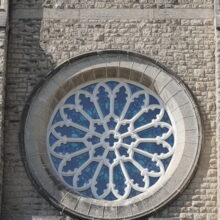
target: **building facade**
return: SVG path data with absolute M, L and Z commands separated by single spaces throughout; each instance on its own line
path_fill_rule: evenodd
M 76 210 L 72 214 L 62 206 L 50 200 L 50 196 L 45 196 L 34 182 L 33 175 L 29 173 L 27 159 L 21 139 L 24 122 L 24 107 L 30 104 L 30 98 L 36 88 L 44 88 L 39 85 L 42 80 L 46 82 L 56 72 L 60 72 L 60 79 L 66 74 L 65 69 L 77 60 L 80 54 L 82 61 L 90 52 L 95 51 L 93 56 L 105 56 L 102 54 L 128 54 L 128 63 L 126 67 L 130 72 L 134 70 L 133 66 L 138 56 L 146 57 L 151 60 L 153 64 L 174 76 L 179 86 L 183 84 L 195 104 L 194 109 L 198 110 L 201 120 L 200 133 L 190 136 L 184 141 L 194 148 L 195 140 L 202 139 L 201 148 L 194 157 L 196 164 L 191 170 L 192 174 L 186 180 L 184 186 L 176 190 L 175 196 L 159 208 L 155 207 L 142 219 L 198 219 L 219 219 L 219 176 L 220 170 L 219 159 L 219 58 L 220 5 L 218 1 L 208 0 L 164 0 L 141 0 L 137 1 L 129 0 L 108 0 L 90 1 L 70 0 L 66 1 L 58 0 L 14 0 L 9 3 L 5 0 L 0 0 L 0 88 L 1 92 L 0 107 L 1 111 L 0 118 L 1 127 L 0 132 L 0 176 L 1 198 L 0 202 L 1 220 L 58 219 L 80 219 L 77 215 L 77 203 L 75 206 Z M 118 208 L 110 215 L 106 219 L 120 219 Z M 191 118 L 184 121 L 186 127 L 194 127 Z M 100 68 L 104 68 L 99 62 L 91 58 L 91 67 L 95 62 Z M 162 78 L 161 83 L 166 82 L 161 88 L 165 88 L 168 84 L 167 77 Z M 140 71 L 137 66 L 137 72 L 133 74 L 134 81 Z M 106 59 L 103 65 L 114 62 L 110 59 Z M 83 84 L 90 81 L 83 75 Z M 132 213 L 125 218 L 130 219 L 136 216 Z M 105 215 L 99 217 L 94 214 L 94 218 L 104 219 Z M 62 80 L 58 81 L 57 86 L 66 86 L 59 84 Z M 26 148 L 35 148 L 30 144 Z M 78 216 L 86 218 L 87 214 Z M 45 97 L 49 94 L 51 90 L 47 91 Z M 147 208 L 148 204 L 144 204 L 143 208 Z M 88 207 L 81 210 L 87 212 Z M 88 214 L 88 218 L 92 219 L 92 215 Z M 98 80 L 99 73 L 95 73 Z

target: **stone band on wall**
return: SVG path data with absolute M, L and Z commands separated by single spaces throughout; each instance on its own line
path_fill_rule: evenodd
M 204 19 L 213 18 L 213 10 L 211 9 L 152 9 L 95 9 L 52 9 L 44 8 L 43 11 L 40 9 L 17 9 L 12 11 L 12 20 L 23 19 L 37 19 L 41 18 L 46 19 L 101 19 L 99 20 L 108 19 L 182 19 Z

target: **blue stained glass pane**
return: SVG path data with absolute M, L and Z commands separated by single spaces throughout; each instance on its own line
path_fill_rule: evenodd
M 120 116 L 123 110 L 126 103 L 126 97 L 128 96 L 126 92 L 125 87 L 122 87 L 120 88 L 118 93 L 116 93 L 116 97 L 114 101 L 114 111 L 116 115 Z
M 143 90 L 143 89 L 135 85 L 128 83 L 129 86 L 131 90 L 132 94 L 138 91 Z
M 99 92 L 97 96 L 98 96 L 98 102 L 102 112 L 104 116 L 108 115 L 110 111 L 110 100 L 108 96 L 109 94 L 106 92 L 104 87 L 100 87 L 99 90 Z
M 113 172 L 113 178 L 115 185 L 115 187 L 118 191 L 120 195 L 123 195 L 125 192 L 126 185 L 125 182 L 126 181 L 125 177 L 123 173 L 120 165 L 118 165 L 114 167 Z
M 128 151 L 128 149 L 123 147 L 120 147 L 118 150 L 121 156 L 125 155 L 123 156 L 129 156 Z
M 49 136 L 49 145 L 51 146 L 59 140 L 51 133 Z
M 93 194 L 90 188 L 89 189 L 82 191 L 80 191 L 81 194 L 87 197 L 94 198 L 95 198 L 93 195 Z
M 103 165 L 97 178 L 97 182 L 96 186 L 97 190 L 97 194 L 99 195 L 103 194 L 104 191 L 107 187 L 108 182 L 109 184 L 109 170 L 107 166 Z
M 170 146 L 173 146 L 174 144 L 174 137 L 172 133 L 166 140 L 166 142 L 170 144 Z
M 97 132 L 101 134 L 105 132 L 105 130 L 103 126 L 103 125 L 94 124 L 95 130 Z
M 69 138 L 81 138 L 85 136 L 86 132 L 83 131 L 73 127 L 69 126 L 70 127 L 63 125 L 65 126 L 59 127 L 57 127 L 55 128 L 56 132 L 61 134 L 61 136 L 65 136 Z
M 173 157 L 168 157 L 170 158 L 163 159 L 162 162 L 164 166 L 165 170 L 167 169 L 169 165 L 172 158 Z
M 126 114 L 125 117 L 126 119 L 130 119 L 140 111 L 142 106 L 144 105 L 145 95 L 141 94 L 143 95 L 141 95 L 137 98 L 134 98 L 134 101 L 130 104 Z
M 160 168 L 156 165 L 156 162 L 153 162 L 151 158 L 144 156 L 143 155 L 138 153 L 134 153 L 134 158 L 142 167 L 146 168 L 150 171 L 160 172 Z
M 77 112 L 73 109 L 64 109 L 64 113 L 66 114 L 68 119 L 69 119 L 73 122 L 77 124 L 82 125 L 84 127 L 89 128 L 90 123 L 89 122 L 80 112 Z
M 151 95 L 149 95 L 149 105 L 154 104 L 159 104 L 159 102 L 156 98 Z
M 87 139 L 87 141 L 93 143 L 91 144 L 96 144 L 100 142 L 100 138 L 96 137 L 97 136 L 92 136 L 92 137 Z
M 109 128 L 109 130 L 114 130 L 115 127 L 117 123 L 115 122 L 114 118 L 110 118 L 109 122 L 107 124 Z
M 103 147 L 99 147 L 95 149 L 94 157 L 101 156 L 102 156 L 105 150 Z
M 83 168 L 81 175 L 79 177 L 79 181 L 78 179 L 77 186 L 80 187 L 85 185 L 83 184 L 88 184 L 90 179 L 92 178 L 95 172 L 98 165 L 98 162 L 94 162 L 90 163 L 84 170 Z
M 61 116 L 59 111 L 57 111 L 56 115 L 55 115 L 53 120 L 52 125 L 58 122 L 63 121 L 62 117 Z
M 164 114 L 161 120 L 162 121 L 167 123 L 171 125 L 171 122 L 169 117 L 167 113 L 168 112 L 164 112 Z
M 144 183 L 145 184 L 143 179 L 144 179 L 143 175 L 142 177 L 139 170 L 130 162 L 125 162 L 124 164 L 128 174 L 131 179 L 133 179 L 134 183 L 137 183 L 140 187 L 144 187 Z
M 168 149 L 163 147 L 162 144 L 159 145 L 154 142 L 144 142 L 140 143 L 137 147 L 137 148 L 145 151 L 152 154 L 157 153 L 158 155 L 162 153 L 167 153 L 168 151 Z
M 68 98 L 67 99 L 65 102 L 65 104 L 75 104 L 75 95 L 73 95 Z
M 65 172 L 70 171 L 74 171 L 74 169 L 78 168 L 83 164 L 89 159 L 89 155 L 86 151 L 86 153 L 81 154 L 73 158 L 69 161 L 67 161 L 65 166 L 63 167 L 63 171 Z
M 150 177 L 149 180 L 149 185 L 151 186 L 155 184 L 159 179 L 158 177 Z
M 107 154 L 107 157 L 105 157 L 109 160 L 109 164 L 110 162 L 111 164 L 116 157 L 115 152 L 111 151 Z
M 133 189 L 132 188 L 128 198 L 131 198 L 140 194 L 142 192 L 137 191 Z
M 73 185 L 73 176 L 63 176 L 64 181 L 71 186 Z
M 152 127 L 148 129 L 144 130 L 140 132 L 138 132 L 139 137 L 144 138 L 154 138 L 158 136 L 162 136 L 164 134 L 162 133 L 167 133 L 168 131 L 168 129 L 167 128 L 163 128 L 159 126 L 157 127 Z
M 81 89 L 87 91 L 90 93 L 92 93 L 94 89 L 97 84 L 98 83 L 94 83 L 94 84 L 89 85 Z
M 128 144 L 130 145 L 131 143 L 136 141 L 136 139 L 135 139 L 130 136 L 123 138 L 123 143 Z
M 96 109 L 94 105 L 91 101 L 89 97 L 88 99 L 84 94 L 81 94 L 79 97 L 81 101 L 80 103 L 82 106 L 84 111 L 90 116 L 94 119 L 99 119 L 99 116 Z
M 53 156 L 54 155 L 51 155 L 51 159 L 57 171 L 58 169 L 58 168 L 62 160 L 58 158 Z
M 112 91 L 119 83 L 114 81 L 110 81 L 106 82 L 106 83 Z
M 86 148 L 87 147 L 83 144 L 85 143 L 77 142 L 72 142 L 65 144 L 61 144 L 60 146 L 56 147 L 54 151 L 57 153 L 64 154 L 62 155 L 69 154 L 70 154 Z
M 125 125 L 121 125 L 119 129 L 119 132 L 122 134 L 128 131 L 129 124 Z
M 111 201 L 116 200 L 116 197 L 112 194 L 114 193 L 110 193 L 105 199 Z
M 154 109 L 156 110 L 151 110 L 146 113 L 144 113 L 135 121 L 134 126 L 136 128 L 147 124 L 152 122 L 153 119 L 156 119 L 157 115 L 161 112 L 160 111 L 159 109 Z

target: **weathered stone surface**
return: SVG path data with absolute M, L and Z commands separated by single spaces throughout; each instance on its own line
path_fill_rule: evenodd
M 4 136 L 3 132 L 4 126 L 4 114 L 5 94 L 5 86 L 6 68 L 6 64 L 8 36 L 8 27 L 6 26 L 8 17 L 7 2 L 8 1 L 0 1 L 0 214 L 1 212 L 2 203 L 3 187 L 3 177 L 4 157 Z
M 188 86 L 194 95 L 202 116 L 204 131 L 204 143 L 200 161 L 198 165 L 198 170 L 186 190 L 168 206 L 149 219 L 216 219 L 217 208 L 217 176 L 216 172 L 217 168 L 216 145 L 215 139 L 216 127 L 215 90 L 215 70 L 214 51 L 215 47 L 214 34 L 214 27 L 212 19 L 147 19 L 126 19 L 122 20 L 114 19 L 65 19 L 38 19 L 13 20 L 10 24 L 11 30 L 10 34 L 7 67 L 7 88 L 5 124 L 5 161 L 2 214 L 2 220 L 19 219 L 52 219 L 61 218 L 64 214 L 48 204 L 36 191 L 29 180 L 23 166 L 19 150 L 19 142 L 18 138 L 21 115 L 25 102 L 35 86 L 39 83 L 54 66 L 72 57 L 89 51 L 114 48 L 139 52 L 158 61 L 174 71 Z M 50 8 L 212 8 L 214 3 L 210 0 L 198 1 L 154 1 L 140 1 L 136 3 L 132 1 L 64 1 L 52 0 L 40 1 L 12 0 L 11 5 L 12 9 L 19 8 L 37 8 L 41 11 L 42 6 Z M 4 39 L 5 32 L 0 30 L 0 72 L 4 62 L 2 58 L 2 48 L 5 44 L 1 39 Z M 112 69 L 107 75 L 114 76 L 117 71 Z M 0 78 L 0 90 L 4 79 L 3 74 Z M 135 212 L 138 207 L 130 207 Z M 112 212 L 116 216 L 116 211 L 113 207 Z M 90 78 L 90 74 L 84 76 Z M 97 211 L 97 216 L 101 215 Z
M 125 0 L 126 1 L 120 0 L 81 0 L 83 1 L 77 0 L 71 0 L 67 1 L 63 0 L 43 0 L 39 1 L 31 0 L 12 0 L 11 3 L 13 7 L 20 8 L 41 8 L 43 4 L 43 6 L 49 8 L 58 8 L 63 9 L 70 8 L 74 9 L 87 8 L 111 8 L 115 9 L 120 8 L 128 8 L 126 9 L 133 8 L 137 9 L 152 8 L 213 8 L 214 4 L 212 0 L 193 0 L 191 1 L 185 0 L 139 0 L 141 1 Z

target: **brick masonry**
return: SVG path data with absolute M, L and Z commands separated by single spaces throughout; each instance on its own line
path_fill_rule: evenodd
M 6 66 L 7 46 L 8 42 L 7 41 L 8 34 L 7 21 L 7 6 L 6 1 L 0 1 L 0 212 L 1 212 L 3 188 L 3 176 L 4 156 L 4 137 L 3 132 L 4 114 L 4 110 L 5 90 L 5 86 Z
M 0 155 L 0 208 L 1 206 L 2 191 L 3 177 L 3 163 L 4 159 L 3 150 L 3 118 L 4 110 L 3 112 L 4 106 L 4 99 L 5 81 L 5 74 L 6 68 L 5 70 L 6 64 L 6 48 L 7 44 L 6 41 L 7 35 L 5 29 L 1 28 L 3 29 L 0 29 L 0 94 L 1 92 L 0 101 L 0 107 L 1 111 L 0 116 Z
M 74 1 L 47 0 L 43 2 L 38 1 L 12 0 L 11 10 L 22 9 L 38 9 L 36 17 L 17 18 L 14 16 L 10 23 L 10 31 L 8 47 L 6 96 L 5 119 L 5 163 L 4 167 L 2 220 L 45 219 L 59 219 L 64 215 L 46 202 L 35 190 L 27 176 L 20 156 L 18 136 L 22 110 L 29 94 L 42 78 L 57 65 L 69 58 L 90 51 L 104 49 L 116 49 L 129 50 L 146 55 L 160 62 L 175 72 L 188 86 L 195 98 L 202 116 L 204 132 L 204 142 L 197 172 L 189 185 L 176 200 L 171 203 L 164 209 L 150 217 L 149 219 L 187 219 L 206 220 L 217 219 L 217 167 L 216 144 L 215 72 L 215 61 L 214 57 L 215 47 L 215 34 L 213 18 L 192 18 L 188 19 L 176 16 L 168 19 L 164 17 L 148 19 L 136 19 L 135 16 L 117 19 L 111 18 L 71 18 L 71 16 L 63 18 L 43 17 L 44 8 L 70 8 L 99 8 L 137 8 L 172 8 L 194 8 L 213 9 L 213 1 L 170 1 L 128 1 L 124 4 L 120 1 Z

